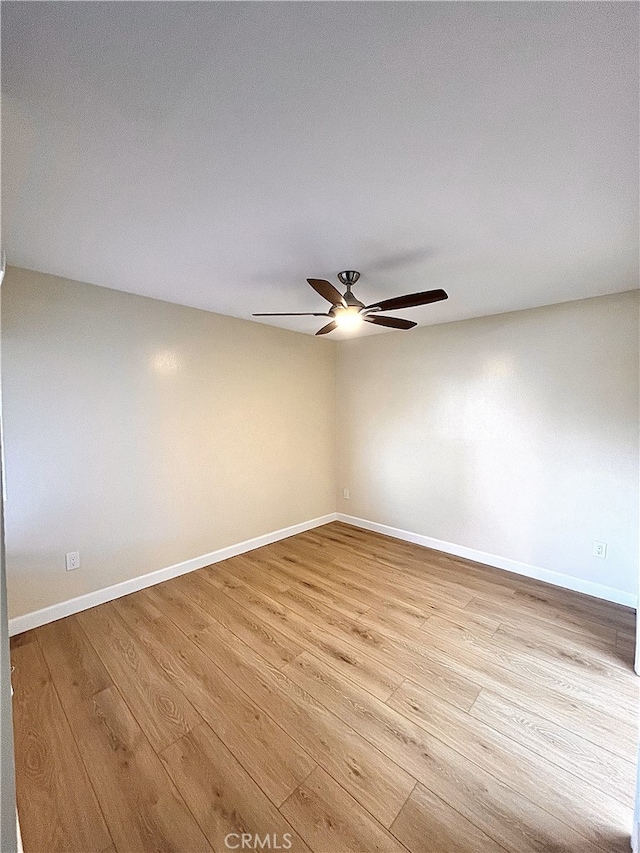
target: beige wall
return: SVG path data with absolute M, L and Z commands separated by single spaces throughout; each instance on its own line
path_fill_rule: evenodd
M 6 525 L 10 616 L 16 616 L 291 525 L 335 511 L 335 346 L 334 342 L 11 267 L 2 286 L 3 374 L 7 488 Z M 65 571 L 65 552 L 81 551 L 81 569 Z
M 338 508 L 341 512 L 635 594 L 638 580 L 638 291 L 609 296 L 340 343 L 338 351 Z M 592 540 L 607 542 L 607 560 L 592 557 Z M 342 499 L 342 488 L 350 488 L 350 500 Z

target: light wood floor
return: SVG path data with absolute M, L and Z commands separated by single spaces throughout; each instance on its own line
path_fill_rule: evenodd
M 634 612 L 336 522 L 23 634 L 13 640 L 15 737 L 19 810 L 26 853 L 108 853 L 225 851 L 231 849 L 286 849 L 324 853 L 505 853 L 616 853 L 629 850 L 637 728 L 638 679 L 632 673 Z M 258 834 L 259 845 L 241 847 L 241 833 Z

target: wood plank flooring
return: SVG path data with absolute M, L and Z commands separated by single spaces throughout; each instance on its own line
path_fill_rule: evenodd
M 12 639 L 16 768 L 20 817 L 25 853 L 188 853 L 275 849 L 337 853 L 628 853 L 631 826 L 637 737 L 638 679 L 633 673 L 634 611 L 335 522 L 28 632 Z

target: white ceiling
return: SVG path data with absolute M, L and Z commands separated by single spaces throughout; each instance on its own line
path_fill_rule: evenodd
M 334 277 L 345 267 L 363 272 L 356 293 L 365 302 L 440 286 L 449 291 L 449 301 L 399 313 L 424 325 L 631 289 L 638 286 L 638 6 L 634 3 L 63 3 L 11 2 L 2 8 L 3 120 L 3 243 L 9 263 L 248 319 L 252 311 L 317 311 L 329 306 L 306 285 L 306 277 Z M 319 317 L 275 320 L 282 327 L 312 333 L 324 322 Z

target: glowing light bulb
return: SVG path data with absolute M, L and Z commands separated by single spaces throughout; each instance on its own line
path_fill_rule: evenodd
M 342 311 L 335 316 L 335 321 L 339 328 L 346 330 L 353 330 L 362 324 L 363 320 L 357 307 L 351 307 Z

